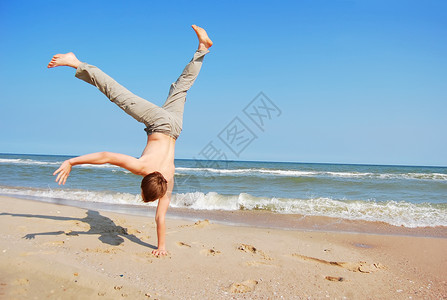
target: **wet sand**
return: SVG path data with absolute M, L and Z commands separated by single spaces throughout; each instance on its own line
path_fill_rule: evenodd
M 11 299 L 53 298 L 58 299 L 192 299 L 263 299 L 282 298 L 288 299 L 305 298 L 394 299 L 447 298 L 447 242 L 445 228 L 408 229 L 391 227 L 383 224 L 328 220 L 324 218 L 303 218 L 297 228 L 277 229 L 278 220 L 268 221 L 278 217 L 273 214 L 235 213 L 251 225 L 225 225 L 220 223 L 237 220 L 224 213 L 213 217 L 214 221 L 205 221 L 203 213 L 167 219 L 167 242 L 169 257 L 156 258 L 150 253 L 156 244 L 156 228 L 153 218 L 80 208 L 0 196 L 0 256 L 0 298 Z M 345 233 L 340 231 L 354 231 L 358 233 Z M 182 215 L 178 210 L 174 215 Z

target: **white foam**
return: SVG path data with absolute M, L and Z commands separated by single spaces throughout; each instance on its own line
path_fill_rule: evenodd
M 186 207 L 201 210 L 232 210 L 245 209 L 249 210 L 262 209 L 280 213 L 335 217 L 354 220 L 379 221 L 388 223 L 397 226 L 414 227 L 437 226 L 447 226 L 447 216 L 446 209 L 437 208 L 429 204 L 413 204 L 405 202 L 400 202 L 390 201 L 386 202 L 364 201 L 344 201 L 327 198 L 295 199 L 255 197 L 245 193 L 242 193 L 237 196 L 225 196 L 213 192 L 205 194 L 197 192 L 193 193 L 179 194 L 175 195 L 171 201 L 172 206 L 177 207 Z
M 194 192 L 195 193 L 174 194 L 171 200 L 171 206 L 187 208 L 198 210 L 224 210 L 231 211 L 243 209 L 250 210 L 267 210 L 279 213 L 334 217 L 353 220 L 378 221 L 397 226 L 414 227 L 424 227 L 447 226 L 447 205 L 416 204 L 405 202 L 387 201 L 389 202 L 335 200 L 328 198 L 294 199 L 280 198 L 256 197 L 245 193 L 237 195 L 223 195 L 213 192 L 208 193 Z M 64 189 L 35 189 L 0 187 L 0 194 L 28 196 L 50 198 L 59 198 L 71 200 L 117 204 L 127 204 L 157 206 L 156 202 L 147 204 L 142 202 L 140 194 L 88 191 Z
M 185 172 L 189 173 L 196 172 L 211 173 L 225 175 L 230 174 L 238 175 L 242 174 L 243 175 L 253 175 L 262 174 L 273 175 L 292 176 L 296 177 L 301 176 L 313 176 L 318 174 L 318 172 L 308 171 L 283 170 L 269 169 L 258 169 L 254 168 L 240 169 L 226 169 L 204 168 L 194 168 L 176 167 L 176 171 L 181 172 Z
M 39 165 L 54 166 L 58 166 L 64 162 L 62 161 L 57 161 L 51 162 L 45 161 L 41 161 L 29 159 L 6 159 L 0 158 L 0 164 L 13 164 L 20 165 L 18 164 L 25 165 Z M 85 164 L 81 165 L 75 167 L 77 168 L 102 168 L 119 169 L 119 167 L 113 165 L 107 164 L 100 165 L 88 164 Z
M 447 174 L 439 173 L 383 173 L 361 172 L 339 172 L 317 171 L 288 170 L 274 169 L 259 169 L 255 168 L 239 169 L 227 169 L 205 168 L 200 167 L 196 168 L 178 167 L 176 169 L 176 174 L 180 175 L 196 173 L 198 172 L 203 173 L 210 173 L 218 175 L 260 176 L 271 175 L 289 177 L 329 177 L 352 178 L 402 179 L 425 180 L 447 181 Z
M 38 161 L 30 159 L 6 159 L 0 158 L 0 163 L 3 164 L 14 164 L 33 165 L 58 165 L 63 162 L 52 162 Z
M 0 194 L 12 195 L 29 196 L 46 198 L 74 200 L 88 202 L 93 202 L 117 204 L 149 205 L 141 201 L 141 194 L 119 193 L 109 192 L 91 191 L 68 189 L 37 189 L 15 188 L 10 188 L 2 187 L 0 190 Z M 156 204 L 152 203 L 148 206 L 155 206 Z

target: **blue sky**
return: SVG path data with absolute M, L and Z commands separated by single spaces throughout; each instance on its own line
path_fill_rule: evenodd
M 215 43 L 205 61 L 201 74 L 188 95 L 182 133 L 177 144 L 177 158 L 201 158 L 200 153 L 210 142 L 230 159 L 277 161 L 421 165 L 447 165 L 447 1 L 309 1 L 221 1 L 217 2 L 161 1 L 0 1 L 0 153 L 67 154 L 76 155 L 105 150 L 139 156 L 146 143 L 144 126 L 126 115 L 94 88 L 76 79 L 70 68 L 45 69 L 53 54 L 73 51 L 81 60 L 98 66 L 136 94 L 160 105 L 164 102 L 171 84 L 192 56 L 197 44 L 191 23 L 205 27 Z M 257 136 L 237 157 L 219 138 L 219 134 L 237 116 Z M 282 111 L 280 115 L 267 119 L 262 132 L 242 111 L 261 91 Z

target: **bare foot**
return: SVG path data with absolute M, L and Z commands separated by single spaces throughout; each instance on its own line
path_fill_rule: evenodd
M 80 62 L 72 52 L 68 52 L 70 53 L 62 54 L 58 54 L 54 55 L 47 67 L 50 68 L 61 66 L 67 66 L 75 68 L 77 68 L 81 62 Z
M 202 28 L 196 25 L 192 25 L 192 27 L 196 33 L 199 40 L 199 45 L 198 50 L 206 50 L 212 46 L 214 44 L 208 36 L 206 31 Z

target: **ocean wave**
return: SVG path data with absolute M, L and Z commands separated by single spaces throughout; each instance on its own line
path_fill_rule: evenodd
M 177 176 L 192 175 L 196 175 L 200 176 L 210 174 L 218 176 L 245 176 L 258 177 L 273 176 L 297 178 L 301 177 L 330 178 L 347 178 L 370 179 L 380 179 L 385 180 L 389 179 L 412 180 L 418 180 L 447 181 L 447 174 L 443 173 L 420 173 L 414 172 L 402 173 L 356 172 L 346 172 L 297 170 L 270 169 L 262 168 L 219 169 L 217 168 L 192 167 L 176 167 L 175 171 Z M 0 158 L 0 164 L 27 165 L 35 165 L 57 167 L 64 161 L 44 161 L 29 159 L 18 159 L 14 158 L 8 159 L 4 158 Z M 76 166 L 76 168 L 88 168 L 86 169 L 99 168 L 104 169 L 119 170 L 120 168 L 116 166 L 108 164 L 98 165 L 87 164 Z M 123 171 L 127 173 L 128 171 Z
M 141 205 L 156 206 L 155 202 L 149 204 L 142 202 L 141 194 L 122 193 L 99 191 L 91 191 L 71 189 L 51 189 L 23 188 L 19 187 L 15 188 L 5 187 L 0 187 L 0 194 L 7 195 L 28 196 L 40 198 L 72 200 L 88 202 L 92 202 L 116 204 L 124 204 Z
M 356 201 L 339 200 L 321 197 L 317 198 L 303 199 L 257 197 L 244 193 L 237 195 L 224 195 L 213 192 L 206 193 L 194 192 L 174 194 L 171 200 L 171 206 L 199 210 L 225 210 L 229 211 L 240 210 L 265 210 L 278 213 L 314 216 L 323 216 L 346 219 L 385 222 L 395 226 L 416 227 L 424 227 L 447 226 L 447 204 L 414 204 L 406 202 L 386 201 L 388 202 L 364 201 L 360 200 Z M 0 194 L 52 198 L 58 198 L 71 200 L 117 204 L 126 204 L 156 206 L 158 203 L 143 204 L 140 194 L 89 191 L 68 189 L 37 189 L 0 187 Z
M 4 164 L 25 165 L 33 165 L 46 166 L 50 166 L 52 167 L 61 165 L 64 161 L 53 161 L 51 162 L 47 161 L 43 161 L 28 159 L 8 159 L 0 158 L 0 164 Z M 76 168 L 100 168 L 115 169 L 119 169 L 119 167 L 112 165 L 108 164 L 98 165 L 89 164 L 86 164 L 82 165 L 76 166 Z
M 293 176 L 291 177 L 304 176 L 313 176 L 318 175 L 319 172 L 309 171 L 282 170 L 268 169 L 256 169 L 252 168 L 242 169 L 226 169 L 204 168 L 194 168 L 176 167 L 176 172 L 188 172 L 188 173 L 195 172 L 211 173 L 215 174 L 224 175 L 246 175 L 251 176 L 259 174 L 260 175 L 264 174 L 268 175 Z
M 257 169 L 253 168 L 241 169 L 226 169 L 204 168 L 196 168 L 176 167 L 176 175 L 189 175 L 199 173 L 210 173 L 214 175 L 226 176 L 230 175 L 247 176 L 266 176 L 270 175 L 274 176 L 293 177 L 338 177 L 342 178 L 389 179 L 403 179 L 426 180 L 447 181 L 447 174 L 439 173 L 383 173 L 361 172 L 340 172 L 318 171 L 285 170 L 277 169 Z
M 406 202 L 386 201 L 388 202 L 364 201 L 356 201 L 336 200 L 329 198 L 294 199 L 254 197 L 248 194 L 242 193 L 236 196 L 227 196 L 212 192 L 206 194 L 198 192 L 194 193 L 176 194 L 171 201 L 173 207 L 186 207 L 198 210 L 236 210 L 240 209 L 255 210 L 266 210 L 279 213 L 292 214 L 333 217 L 354 220 L 376 221 L 385 222 L 395 226 L 416 227 L 422 227 L 447 226 L 447 206 L 439 207 L 441 205 L 421 204 L 414 204 Z
M 8 159 L 0 158 L 0 164 L 13 164 L 32 165 L 58 165 L 63 162 L 54 162 L 38 161 L 30 159 Z

